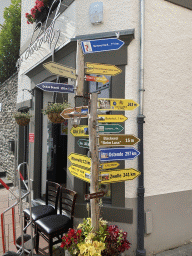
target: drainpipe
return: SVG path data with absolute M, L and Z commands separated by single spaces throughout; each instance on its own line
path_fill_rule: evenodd
M 138 187 L 137 194 L 138 192 L 137 209 L 137 245 L 136 256 L 146 256 L 146 251 L 144 248 L 144 191 L 145 193 L 144 184 L 144 175 L 143 142 L 143 124 L 145 123 L 144 119 L 145 117 L 143 114 L 143 107 L 144 85 L 144 58 L 143 54 L 144 50 L 144 0 L 140 0 L 140 50 L 139 48 L 140 56 L 139 77 L 139 111 L 137 119 L 138 125 L 138 136 L 140 140 L 138 144 L 138 149 L 140 153 L 139 157 L 138 158 L 138 169 L 141 173 L 141 174 L 138 178 Z

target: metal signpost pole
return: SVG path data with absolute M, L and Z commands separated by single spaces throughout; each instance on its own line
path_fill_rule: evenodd
M 90 190 L 90 194 L 98 192 L 98 188 L 99 184 L 98 180 L 99 174 L 99 160 L 98 156 L 97 137 L 97 104 L 98 94 L 96 93 L 92 93 L 90 97 L 90 111 L 88 120 L 89 134 L 89 145 L 91 156 L 91 171 Z M 98 198 L 93 198 L 95 199 L 90 199 L 91 207 L 91 214 L 92 226 L 96 232 L 99 230 L 99 209 Z

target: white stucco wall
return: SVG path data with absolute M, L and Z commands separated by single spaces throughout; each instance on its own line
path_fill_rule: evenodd
M 191 84 L 192 78 L 192 36 L 191 32 L 192 26 L 191 22 L 192 18 L 192 12 L 189 10 L 170 3 L 165 1 L 155 1 L 151 0 L 146 2 L 145 35 L 145 86 L 144 115 L 146 115 L 144 133 L 144 148 L 145 180 L 146 196 L 183 191 L 192 189 L 192 146 L 191 141 L 192 137 L 191 128 L 192 124 L 191 115 L 192 106 L 191 102 L 192 90 Z

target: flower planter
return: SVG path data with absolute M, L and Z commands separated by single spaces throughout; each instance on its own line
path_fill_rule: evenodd
M 21 126 L 27 126 L 29 123 L 30 121 L 31 120 L 24 117 L 22 117 L 18 119 L 15 119 L 16 123 Z
M 59 114 L 61 113 L 48 113 L 48 119 L 53 123 L 60 124 L 58 123 L 62 123 L 66 120 Z

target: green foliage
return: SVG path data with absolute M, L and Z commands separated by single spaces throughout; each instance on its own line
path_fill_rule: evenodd
M 12 75 L 16 72 L 16 64 L 17 60 L 19 57 L 20 41 L 21 19 L 21 0 L 11 0 L 11 3 L 9 7 L 5 8 L 4 13 L 4 18 L 5 20 L 3 25 L 1 25 L 0 38 L 0 83 L 2 83 Z
M 42 110 L 43 114 L 46 115 L 50 113 L 60 113 L 65 109 L 70 107 L 70 104 L 67 102 L 63 102 L 65 103 L 49 103 L 46 108 Z
M 14 114 L 13 112 L 13 116 L 15 119 L 26 118 L 24 119 L 29 119 L 33 116 L 28 112 L 24 113 L 26 112 L 15 112 Z

